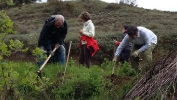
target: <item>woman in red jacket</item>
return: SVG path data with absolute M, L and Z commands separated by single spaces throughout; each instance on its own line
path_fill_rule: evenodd
M 82 12 L 79 16 L 80 20 L 81 19 L 83 23 L 83 29 L 81 29 L 80 28 L 79 33 L 81 36 L 79 45 L 80 49 L 79 60 L 79 64 L 85 65 L 83 64 L 85 63 L 88 68 L 91 66 L 91 56 L 93 56 L 99 48 L 97 42 L 93 37 L 95 36 L 95 27 L 91 20 L 91 17 L 89 13 L 87 12 Z

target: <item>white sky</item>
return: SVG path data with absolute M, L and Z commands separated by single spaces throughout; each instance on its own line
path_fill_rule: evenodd
M 177 13 L 177 0 L 137 0 L 138 7 L 141 7 L 149 9 L 154 9 L 166 11 L 176 11 Z M 102 0 L 102 1 L 115 3 L 115 2 L 119 0 Z

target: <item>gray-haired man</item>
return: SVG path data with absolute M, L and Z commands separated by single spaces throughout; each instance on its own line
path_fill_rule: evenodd
M 63 63 L 65 63 L 66 53 L 64 45 L 64 40 L 67 33 L 67 24 L 62 15 L 52 15 L 51 17 L 46 20 L 42 30 L 39 37 L 38 42 L 38 47 L 39 47 L 44 50 L 47 51 L 48 55 L 50 54 L 53 55 L 51 59 L 49 60 L 54 63 L 56 62 L 65 64 Z M 54 54 L 52 51 L 56 46 L 58 48 L 55 52 Z M 39 62 L 38 63 L 39 68 L 43 63 L 43 61 L 41 61 Z

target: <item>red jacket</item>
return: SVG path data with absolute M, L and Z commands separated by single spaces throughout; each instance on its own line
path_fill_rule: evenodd
M 81 39 L 80 37 L 79 48 L 80 48 L 82 44 L 82 41 L 85 41 L 83 40 L 87 41 L 87 48 L 90 50 L 91 56 L 95 56 L 93 55 L 99 50 L 99 46 L 98 45 L 97 40 L 96 40 L 92 37 L 87 37 L 89 36 L 82 35 Z

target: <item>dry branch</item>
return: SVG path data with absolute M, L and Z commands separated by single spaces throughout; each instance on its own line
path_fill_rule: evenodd
M 177 52 L 174 50 L 167 55 L 163 57 L 147 72 L 142 78 L 132 89 L 132 90 L 127 93 L 122 99 L 123 100 L 136 100 L 134 99 L 139 98 L 141 100 L 147 100 L 151 98 L 154 94 L 158 93 L 158 92 L 162 94 L 161 99 L 164 100 L 166 99 L 167 93 L 168 90 L 170 86 L 174 84 L 177 78 Z

